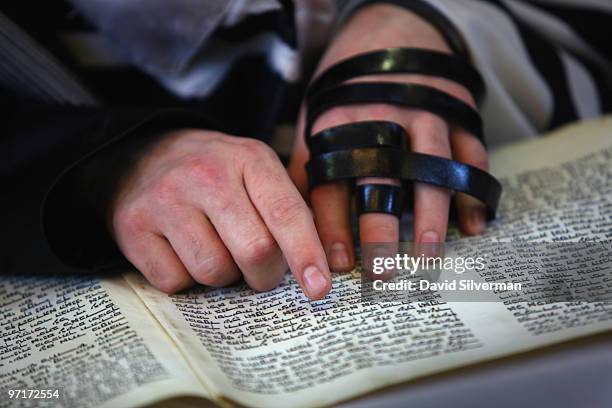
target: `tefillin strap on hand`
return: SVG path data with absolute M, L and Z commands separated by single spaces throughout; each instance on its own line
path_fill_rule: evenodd
M 480 114 L 466 103 L 442 91 L 423 85 L 377 82 L 344 83 L 350 79 L 371 75 L 408 73 L 435 76 L 455 81 L 469 90 L 478 104 L 484 95 L 485 87 L 479 74 L 464 57 L 420 49 L 393 48 L 363 54 L 341 61 L 321 74 L 309 87 L 306 98 L 307 111 L 305 138 L 312 157 L 306 166 L 311 189 L 319 185 L 335 181 L 372 177 L 400 179 L 403 186 L 376 184 L 359 185 L 356 190 L 357 213 L 386 213 L 401 217 L 404 201 L 404 189 L 414 182 L 425 183 L 472 195 L 487 206 L 489 219 L 494 218 L 502 189 L 500 183 L 487 172 L 463 163 L 431 155 L 411 152 L 407 145 L 407 134 L 400 125 L 387 121 L 368 121 L 342 125 L 327 129 L 312 136 L 312 126 L 319 116 L 332 107 L 355 104 L 382 103 L 424 110 L 435 114 L 454 126 L 462 128 L 484 143 Z

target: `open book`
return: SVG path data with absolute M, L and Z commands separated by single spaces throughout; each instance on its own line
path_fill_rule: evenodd
M 279 288 L 267 293 L 254 293 L 243 285 L 220 289 L 200 288 L 169 297 L 153 289 L 135 272 L 109 278 L 47 278 L 0 276 L 0 389 L 58 389 L 62 405 L 79 407 L 98 406 L 139 406 L 171 400 L 175 404 L 210 401 L 210 405 L 240 405 L 256 407 L 315 407 L 329 405 L 385 386 L 442 371 L 612 329 L 612 304 L 604 302 L 570 302 L 551 305 L 526 304 L 519 310 L 503 302 L 419 302 L 400 304 L 370 304 L 360 302 L 359 273 L 336 275 L 330 296 L 313 303 L 306 299 L 289 273 Z M 567 128 L 546 137 L 500 150 L 491 155 L 492 171 L 506 186 L 498 218 L 476 242 L 493 241 L 509 237 L 545 241 L 552 238 L 551 231 L 556 231 L 556 239 L 585 238 L 602 241 L 612 240 L 612 117 Z M 53 404 L 53 400 L 21 400 L 21 404 Z M 0 405 L 12 405 L 11 401 L 2 395 Z

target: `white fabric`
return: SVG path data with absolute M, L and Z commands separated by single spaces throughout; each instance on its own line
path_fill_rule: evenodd
M 595 118 L 601 115 L 600 103 L 596 87 L 590 76 L 582 64 L 572 56 L 565 52 L 561 52 L 561 58 L 566 70 L 568 77 L 568 82 L 572 99 L 576 101 L 581 101 L 576 106 L 580 119 L 583 120 Z
M 267 12 L 281 9 L 282 5 L 276 0 L 232 0 L 222 23 L 223 26 L 233 26 L 240 23 L 246 16 L 261 14 Z
M 211 39 L 201 55 L 200 59 L 194 61 L 189 68 L 177 74 L 160 76 L 158 80 L 167 88 L 180 97 L 187 98 L 203 98 L 210 94 L 223 79 L 234 62 L 242 56 L 256 54 L 266 55 L 270 68 L 277 73 L 287 82 L 295 82 L 299 77 L 300 60 L 298 53 L 285 44 L 278 36 L 272 33 L 265 33 L 238 44 L 229 44 L 220 40 Z
M 181 98 L 204 98 L 211 94 L 222 81 L 234 62 L 244 55 L 264 55 L 271 70 L 277 73 L 285 82 L 295 82 L 301 79 L 301 70 L 305 58 L 312 58 L 323 46 L 329 37 L 329 32 L 334 20 L 335 11 L 332 0 L 297 0 L 295 6 L 298 40 L 298 49 L 293 49 L 271 31 L 239 42 L 225 42 L 209 36 L 217 25 L 228 27 L 237 25 L 248 16 L 282 9 L 278 0 L 231 0 L 224 6 L 211 6 L 220 2 L 216 0 L 208 5 L 218 14 L 211 17 L 200 31 L 195 29 L 198 18 L 204 19 L 200 12 L 186 19 L 189 26 L 174 34 L 164 23 L 165 30 L 170 32 L 167 36 L 178 51 L 174 57 L 170 51 L 158 48 L 156 52 L 146 51 L 156 48 L 152 45 L 140 50 L 140 42 L 146 31 L 118 29 L 119 34 L 106 33 L 105 26 L 116 27 L 129 16 L 133 9 L 129 4 L 118 8 L 116 12 L 107 12 L 108 16 L 95 18 L 103 25 L 101 33 L 64 33 L 62 37 L 64 44 L 83 66 L 115 67 L 130 64 L 137 66 L 157 79 L 168 91 Z M 182 5 L 166 6 L 167 19 L 182 26 L 187 5 L 196 6 L 200 0 L 182 0 Z M 84 11 L 92 13 L 100 3 L 87 3 L 80 0 L 72 1 Z M 134 43 L 128 43 L 130 50 L 139 50 L 135 55 L 125 51 L 126 43 L 120 40 L 125 37 Z M 153 21 L 158 21 L 161 13 L 152 13 Z M 160 56 L 165 51 L 169 52 L 170 56 Z M 130 4 L 138 4 L 138 0 L 130 0 Z M 149 38 L 144 45 L 151 43 Z
M 532 64 L 521 38 L 510 18 L 497 7 L 478 0 L 427 0 L 430 4 L 438 8 L 452 21 L 462 34 L 471 54 L 473 62 L 481 72 L 487 85 L 487 94 L 481 110 L 488 144 L 494 146 L 518 140 L 532 138 L 546 129 L 551 117 L 554 103 L 552 93 L 547 84 Z
M 211 94 L 222 81 L 234 62 L 245 55 L 264 55 L 270 68 L 288 83 L 301 79 L 300 69 L 306 64 L 314 62 L 313 58 L 329 41 L 331 31 L 337 21 L 341 21 L 364 0 L 295 0 L 295 17 L 298 40 L 297 49 L 293 49 L 271 30 L 241 41 L 227 42 L 212 37 L 204 39 L 189 31 L 187 52 L 181 52 L 174 57 L 191 56 L 189 62 L 177 69 L 167 70 L 150 62 L 141 63 L 116 53 L 117 38 L 109 35 L 106 41 L 94 38 L 95 34 L 80 37 L 78 33 L 63 38 L 84 65 L 115 66 L 127 63 L 135 64 L 153 76 L 172 93 L 182 98 L 204 98 Z M 494 146 L 534 137 L 548 129 L 555 108 L 554 93 L 549 83 L 535 67 L 514 21 L 506 11 L 495 5 L 482 0 L 423 0 L 446 15 L 459 31 L 467 45 L 473 61 L 482 74 L 487 86 L 487 95 L 481 108 L 488 145 Z M 567 88 L 580 118 L 589 118 L 598 115 L 601 110 L 597 86 L 582 61 L 586 61 L 612 76 L 611 62 L 593 47 L 563 20 L 522 0 L 501 0 L 515 17 L 541 35 L 555 48 L 566 74 Z M 221 0 L 214 0 L 206 5 L 217 13 L 210 17 L 223 26 L 236 26 L 247 16 L 281 9 L 279 0 L 232 0 L 222 4 Z M 587 9 L 612 11 L 612 0 L 537 0 L 542 4 L 571 5 Z M 182 21 L 181 13 L 189 10 L 188 5 L 203 5 L 202 0 L 182 0 L 173 6 L 166 5 L 164 9 L 175 13 L 171 21 Z M 107 20 L 116 23 L 131 12 L 130 4 L 135 5 L 140 0 L 130 0 L 116 11 L 107 12 Z M 83 0 L 71 0 L 87 10 L 103 3 L 98 0 L 85 6 Z M 213 27 L 211 22 L 205 28 L 207 33 L 212 33 Z M 196 17 L 187 19 L 197 29 Z M 133 34 L 145 33 L 146 27 L 142 27 Z M 333 4 L 342 4 L 341 9 L 335 9 Z M 199 9 L 197 15 L 203 16 Z

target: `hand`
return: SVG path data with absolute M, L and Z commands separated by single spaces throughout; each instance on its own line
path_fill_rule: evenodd
M 409 144 L 413 151 L 449 158 L 487 170 L 488 162 L 485 149 L 477 139 L 462 129 L 451 127 L 442 119 L 428 112 L 385 104 L 371 104 L 338 107 L 328 110 L 314 123 L 313 134 L 325 129 L 347 123 L 370 120 L 389 120 L 402 125 L 409 135 Z M 392 47 L 416 47 L 451 53 L 450 49 L 437 29 L 418 16 L 402 8 L 385 3 L 362 8 L 353 16 L 335 39 L 323 57 L 316 73 L 321 72 L 338 61 L 365 52 Z M 344 182 L 334 182 L 314 188 L 310 197 L 318 231 L 325 248 L 331 270 L 339 272 L 351 270 L 354 266 L 354 256 L 349 211 L 349 186 Z M 447 227 L 450 202 L 450 192 L 443 188 L 416 183 L 414 191 L 414 240 L 418 243 L 444 243 Z M 421 75 L 395 75 L 364 76 L 353 81 L 414 83 L 437 88 L 475 107 L 475 103 L 467 88 L 449 80 Z M 359 220 L 361 242 L 397 242 L 399 237 L 399 222 L 394 216 L 385 214 L 363 214 Z M 471 235 L 481 233 L 485 228 L 486 207 L 478 201 L 464 194 L 457 194 L 456 200 L 460 226 L 463 232 Z M 304 196 L 307 194 L 307 180 L 304 165 L 308 158 L 308 152 L 303 140 L 304 112 L 302 108 L 296 141 L 290 167 L 290 175 Z M 399 184 L 399 180 L 371 178 L 357 181 L 362 184 L 375 183 Z
M 331 279 L 324 252 L 316 231 L 311 212 L 272 149 L 257 140 L 229 136 L 215 132 L 195 130 L 180 130 L 165 136 L 142 156 L 118 189 L 110 209 L 111 230 L 121 250 L 127 258 L 154 286 L 167 293 L 177 292 L 197 282 L 212 286 L 228 285 L 242 277 L 254 290 L 263 291 L 274 288 L 283 279 L 288 263 L 298 282 L 310 298 L 317 299 L 327 294 L 331 286 Z

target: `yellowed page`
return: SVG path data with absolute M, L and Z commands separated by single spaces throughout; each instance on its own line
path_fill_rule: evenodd
M 553 311 L 572 317 L 574 324 L 551 327 L 537 335 L 501 302 L 414 303 L 399 305 L 361 303 L 358 273 L 335 276 L 332 293 L 322 301 L 308 302 L 289 274 L 279 288 L 267 293 L 254 293 L 244 286 L 221 289 L 199 288 L 185 294 L 167 296 L 155 290 L 136 273 L 126 277 L 153 313 L 190 359 L 191 365 L 216 397 L 227 397 L 247 406 L 264 407 L 307 407 L 328 405 L 381 387 L 456 367 L 515 353 L 580 336 L 612 329 L 612 312 L 609 305 L 595 305 L 587 311 L 567 305 Z M 574 207 L 561 209 L 571 211 L 578 207 L 601 213 L 609 211 L 612 200 L 612 161 L 608 160 L 612 152 L 612 120 L 605 120 L 571 128 L 537 142 L 506 149 L 492 155 L 494 173 L 502 179 L 507 188 L 499 216 L 486 235 L 475 240 L 480 245 L 507 238 L 510 232 L 516 237 L 525 237 L 554 228 L 538 219 L 537 211 L 524 211 L 516 206 L 524 200 L 522 185 L 529 186 L 532 192 L 551 195 Z M 561 168 L 567 161 L 578 182 L 597 170 L 604 184 L 598 191 L 584 192 L 589 197 L 574 198 L 571 184 L 555 183 L 532 186 L 549 174 L 541 168 Z M 606 225 L 593 225 L 593 238 L 602 239 Z M 535 208 L 546 210 L 550 202 L 535 203 Z M 558 224 L 560 220 L 546 222 Z
M 612 115 L 599 119 L 582 123 L 569 125 L 532 141 L 515 144 L 498 149 L 490 154 L 491 170 L 494 175 L 499 178 L 511 176 L 531 170 L 541 169 L 577 159 L 610 147 L 612 143 Z
M 52 405 L 61 406 L 96 407 L 139 406 L 177 395 L 207 396 L 203 386 L 192 373 L 178 351 L 121 276 L 102 280 L 89 277 L 23 277 L 0 275 L 0 389 L 4 394 L 9 389 L 59 389 L 59 401 L 50 400 Z M 11 404 L 6 395 L 2 395 L 0 405 Z M 21 400 L 26 405 L 39 401 Z

